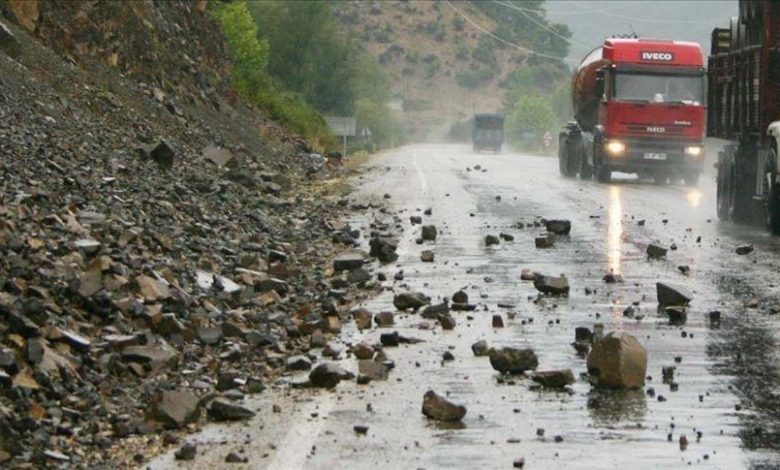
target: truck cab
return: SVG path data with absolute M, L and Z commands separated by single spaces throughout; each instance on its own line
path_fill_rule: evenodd
M 572 94 L 576 120 L 563 133 L 565 159 L 574 161 L 562 162 L 562 173 L 588 178 L 594 173 L 600 182 L 610 181 L 612 171 L 636 173 L 641 177 L 651 177 L 661 183 L 680 176 L 687 184 L 696 184 L 704 162 L 703 144 L 705 112 L 703 56 L 699 44 L 667 40 L 614 38 L 605 40 L 604 44 L 586 56 L 573 79 Z M 580 139 L 577 145 L 564 141 Z

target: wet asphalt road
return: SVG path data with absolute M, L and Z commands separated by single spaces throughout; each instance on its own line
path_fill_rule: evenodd
M 384 202 L 388 211 L 355 212 L 351 223 L 367 235 L 372 223 L 388 223 L 400 236 L 399 262 L 372 269 L 387 273 L 386 290 L 364 306 L 373 311 L 392 310 L 392 293 L 417 289 L 439 300 L 463 288 L 479 307 L 476 312 L 452 312 L 459 325 L 450 332 L 413 314 L 397 314 L 395 327 L 359 332 L 348 321 L 340 341 L 378 343 L 379 333 L 396 330 L 425 342 L 384 349 L 396 365 L 388 381 L 363 386 L 342 382 L 334 392 L 290 389 L 288 376 L 249 403 L 259 415 L 248 423 L 210 428 L 188 439 L 199 443 L 199 457 L 185 465 L 173 462 L 172 450 L 151 463 L 151 468 L 223 468 L 226 453 L 238 450 L 251 459 L 246 468 L 354 468 L 511 468 L 514 460 L 524 457 L 527 468 L 780 468 L 780 314 L 779 275 L 780 241 L 759 228 L 719 224 L 715 215 L 715 182 L 705 177 L 695 189 L 679 185 L 657 186 L 627 178 L 608 185 L 560 178 L 556 159 L 515 154 L 475 155 L 465 146 L 421 145 L 402 148 L 373 158 L 350 199 L 363 202 Z M 637 337 L 649 353 L 646 389 L 630 393 L 596 391 L 580 376 L 587 367 L 571 346 L 575 326 L 591 326 L 601 322 L 607 331 L 625 331 Z M 474 357 L 469 345 L 482 338 L 494 346 L 532 347 L 540 358 L 539 370 L 571 368 L 578 379 L 569 392 L 535 391 L 529 378 L 501 384 L 486 357 Z M 657 309 L 655 284 L 658 280 L 684 284 L 696 293 L 684 325 L 673 326 Z M 420 414 L 422 395 L 430 388 L 469 409 L 461 427 L 440 426 Z M 522 268 L 553 275 L 566 274 L 572 287 L 570 297 L 538 299 L 532 284 L 519 281 Z M 533 238 L 544 230 L 527 225 L 541 217 L 571 219 L 573 230 L 550 250 L 535 249 Z M 438 225 L 438 241 L 421 246 L 414 243 L 421 227 L 410 225 L 409 215 L 421 215 L 427 207 L 434 211 L 424 222 Z M 644 252 L 649 242 L 678 246 L 665 260 L 648 262 Z M 676 366 L 677 392 L 661 381 L 662 366 Z M 485 248 L 485 234 L 511 233 L 515 240 Z M 626 282 L 606 285 L 601 279 L 609 270 L 622 274 Z M 423 249 L 435 250 L 435 263 L 421 263 L 418 256 Z M 735 246 L 752 243 L 756 251 L 746 256 L 735 255 Z M 635 318 L 625 318 L 622 311 L 633 302 L 640 302 Z M 722 311 L 720 327 L 709 324 L 708 311 Z M 492 315 L 501 314 L 506 328 L 491 328 Z M 370 426 L 365 437 L 352 432 L 355 424 Z M 354 357 L 341 360 L 341 366 L 356 371 Z M 442 363 L 441 354 L 450 349 L 456 360 Z M 680 434 L 691 442 L 684 452 L 678 446 Z M 691 266 L 688 277 L 678 272 L 678 265 Z M 404 270 L 404 281 L 391 280 L 398 270 Z M 282 406 L 282 413 L 271 412 L 273 403 Z M 652 387 L 656 397 L 645 394 Z

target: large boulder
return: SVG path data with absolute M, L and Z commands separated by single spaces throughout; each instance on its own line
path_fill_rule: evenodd
M 465 415 L 467 411 L 465 406 L 455 404 L 437 394 L 434 391 L 430 390 L 424 394 L 422 408 L 422 413 L 429 418 L 441 421 L 451 422 L 456 421 L 460 421 Z
M 684 306 L 689 304 L 693 297 L 693 295 L 686 287 L 674 284 L 658 282 L 656 285 L 657 289 L 657 296 L 659 305 L 663 307 L 668 306 Z
M 618 333 L 612 332 L 594 343 L 593 348 L 587 357 L 587 365 L 591 383 L 598 387 L 615 388 L 638 388 L 643 386 L 645 382 L 647 363 L 647 355 L 646 351 L 636 338 L 626 333 Z
M 491 348 L 488 353 L 491 365 L 493 368 L 501 373 L 519 374 L 529 370 L 534 370 L 538 365 L 538 359 L 534 351 L 530 348 L 524 349 L 520 349 L 509 347 L 504 347 L 500 349 Z

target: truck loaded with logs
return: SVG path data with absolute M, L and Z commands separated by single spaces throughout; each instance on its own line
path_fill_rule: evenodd
M 701 48 L 695 43 L 666 40 L 627 38 L 610 38 L 583 59 L 572 80 L 572 99 L 575 118 L 559 133 L 559 162 L 561 174 L 567 177 L 580 176 L 583 180 L 595 176 L 599 182 L 610 182 L 613 171 L 637 174 L 641 177 L 650 177 L 660 184 L 679 178 L 689 185 L 697 184 L 704 159 L 703 143 L 705 114 L 703 93 L 705 73 Z
M 768 0 L 756 1 L 740 0 L 739 5 L 739 17 L 732 18 L 728 28 L 715 28 L 712 33 L 711 53 L 708 65 L 708 113 L 707 128 L 709 136 L 732 140 L 718 156 L 717 191 L 717 212 L 720 220 L 747 221 L 762 219 L 773 234 L 780 234 L 780 168 L 778 144 L 780 140 L 780 3 Z

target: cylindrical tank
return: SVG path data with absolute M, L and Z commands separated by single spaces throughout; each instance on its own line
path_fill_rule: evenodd
M 598 120 L 599 98 L 595 94 L 596 77 L 598 69 L 607 64 L 607 60 L 603 59 L 602 52 L 602 47 L 598 47 L 585 56 L 574 75 L 572 81 L 572 102 L 575 119 L 583 130 L 588 131 L 592 131 Z

